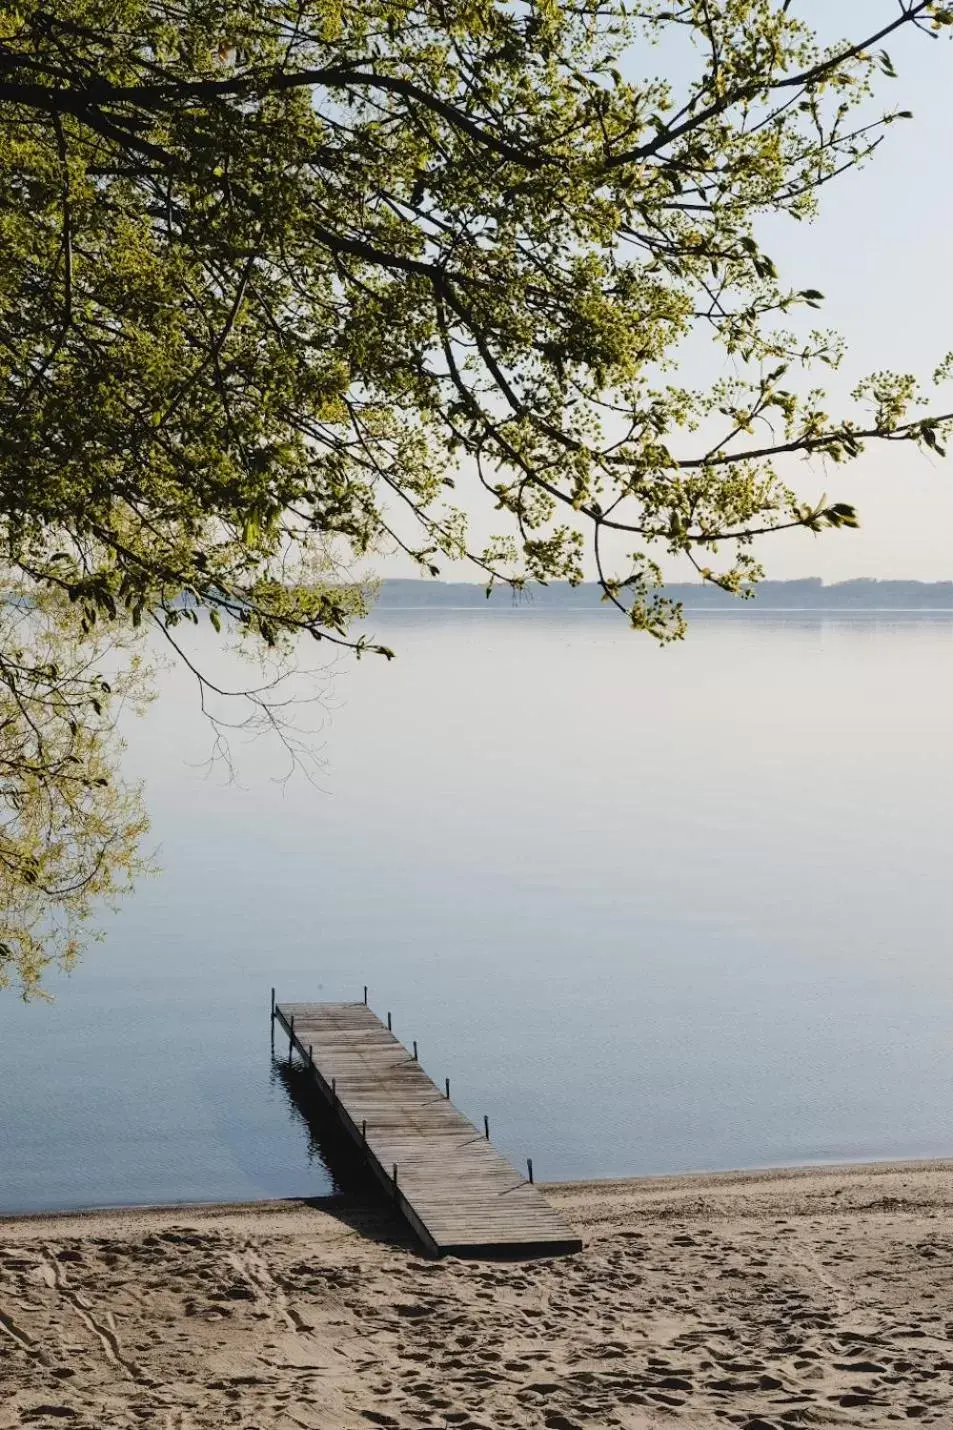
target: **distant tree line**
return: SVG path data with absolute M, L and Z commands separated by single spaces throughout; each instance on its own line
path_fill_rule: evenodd
M 860 578 L 826 585 L 819 577 L 783 581 L 762 580 L 758 585 L 755 600 L 742 604 L 734 596 L 709 583 L 677 584 L 665 587 L 665 594 L 688 609 L 721 608 L 740 614 L 770 610 L 953 610 L 953 581 L 929 582 Z M 393 578 L 382 583 L 377 603 L 378 609 L 487 608 L 486 588 L 481 584 Z M 504 590 L 493 593 L 489 609 L 496 610 L 517 605 L 550 609 L 595 609 L 603 600 L 603 593 L 596 582 L 572 586 L 567 582 L 556 582 L 546 585 L 530 585 L 515 596 Z

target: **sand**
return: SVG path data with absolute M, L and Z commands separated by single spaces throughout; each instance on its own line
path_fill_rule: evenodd
M 0 1427 L 30 1427 L 286 1430 L 452 1427 L 473 1430 L 743 1426 L 749 1430 L 910 1423 L 953 1425 L 953 1163 L 914 1164 L 561 1185 L 545 1190 L 585 1236 L 585 1250 L 575 1257 L 523 1263 L 429 1261 L 421 1257 L 384 1206 L 289 1203 L 234 1207 L 159 1209 L 0 1220 Z

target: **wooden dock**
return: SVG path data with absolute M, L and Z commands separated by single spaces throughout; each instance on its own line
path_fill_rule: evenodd
M 413 1055 L 363 1002 L 331 1004 L 273 1004 L 273 1017 L 289 1037 L 289 1053 L 294 1048 L 312 1072 L 317 1084 L 338 1119 L 430 1254 L 437 1256 L 554 1255 L 580 1251 L 582 1242 L 532 1183 L 523 1178 L 457 1108 L 429 1078 Z

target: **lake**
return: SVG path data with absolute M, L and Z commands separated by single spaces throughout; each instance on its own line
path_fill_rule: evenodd
M 369 659 L 317 678 L 323 768 L 317 781 L 276 782 L 277 750 L 262 743 L 236 746 L 236 783 L 201 768 L 211 741 L 186 674 L 166 672 L 161 700 L 130 730 L 129 771 L 146 779 L 161 873 L 143 881 L 72 976 L 51 978 L 52 1006 L 0 994 L 0 1210 L 319 1195 L 335 1182 L 269 1051 L 269 987 L 289 1002 L 369 998 L 405 1040 L 418 1039 L 422 1063 L 475 1121 L 488 1113 L 495 1143 L 518 1164 L 531 1155 L 540 1181 L 841 1160 L 953 1155 L 953 883 L 951 877 L 953 622 L 948 617 L 696 616 L 686 643 L 661 650 L 602 611 L 552 615 L 500 605 L 485 612 L 381 612 L 372 628 L 399 652 L 393 664 Z

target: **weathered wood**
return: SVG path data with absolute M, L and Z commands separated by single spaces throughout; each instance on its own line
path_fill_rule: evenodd
M 524 1179 L 427 1076 L 416 1059 L 365 1004 L 274 1004 L 274 1012 L 336 1116 L 366 1158 L 369 1167 L 432 1255 L 553 1255 L 581 1250 L 581 1240 L 534 1186 Z

